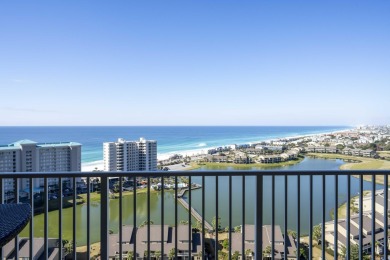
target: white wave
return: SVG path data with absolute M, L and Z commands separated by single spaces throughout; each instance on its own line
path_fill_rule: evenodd
M 203 147 L 207 146 L 207 143 L 200 143 L 196 146 L 199 147 Z
M 97 160 L 99 161 L 95 161 L 82 163 L 82 171 L 87 171 L 89 172 L 97 169 L 98 170 L 103 170 L 103 160 Z

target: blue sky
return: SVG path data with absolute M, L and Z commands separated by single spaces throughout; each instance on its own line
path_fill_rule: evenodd
M 390 1 L 221 1 L 77 1 L 0 1 L 0 125 L 328 125 L 389 124 L 390 70 Z

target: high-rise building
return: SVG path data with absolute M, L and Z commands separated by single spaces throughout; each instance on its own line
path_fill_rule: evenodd
M 81 144 L 73 142 L 43 143 L 39 143 L 29 140 L 22 140 L 11 144 L 0 146 L 0 172 L 54 172 L 81 171 Z M 19 191 L 29 191 L 29 179 L 25 178 L 19 180 Z M 4 180 L 4 192 L 13 191 L 14 187 L 12 176 L 9 176 L 12 178 Z M 35 179 L 33 186 L 35 190 L 41 189 L 44 185 L 44 179 Z M 54 178 L 48 178 L 48 186 L 51 187 L 57 185 L 58 187 L 58 179 Z M 66 183 L 66 186 L 72 187 L 72 181 L 68 178 L 63 178 L 63 183 Z
M 119 138 L 117 142 L 107 142 L 103 143 L 103 151 L 104 167 L 104 171 L 157 171 L 157 141 L 147 140 L 141 137 L 139 141 L 127 141 L 121 138 Z

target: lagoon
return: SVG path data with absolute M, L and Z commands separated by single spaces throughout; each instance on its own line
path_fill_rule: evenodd
M 314 158 L 306 158 L 298 164 L 276 169 L 285 170 L 337 170 L 344 162 L 340 160 L 330 160 Z M 241 224 L 242 177 L 235 175 L 232 179 L 232 208 L 232 225 L 236 226 Z M 301 175 L 301 234 L 307 234 L 309 229 L 309 177 Z M 288 180 L 288 229 L 296 230 L 297 176 L 291 176 Z M 283 232 L 284 206 L 284 176 L 275 176 L 275 218 L 276 224 L 280 225 Z M 228 177 L 222 176 L 219 179 L 219 216 L 221 216 L 222 227 L 226 227 L 228 223 Z M 255 200 L 255 176 L 246 176 L 246 216 L 245 223 L 254 224 Z M 315 225 L 321 223 L 322 209 L 322 181 L 321 176 L 313 176 L 313 221 Z M 76 206 L 77 246 L 86 245 L 87 204 Z M 205 194 L 206 194 L 205 217 L 210 223 L 215 214 L 215 177 L 206 177 Z M 98 242 L 100 238 L 100 202 L 91 202 L 91 243 Z M 265 176 L 263 189 L 264 197 L 263 224 L 271 224 L 271 176 Z M 174 225 L 174 191 L 165 191 L 164 196 L 164 204 L 165 224 Z M 330 212 L 334 207 L 334 176 L 326 176 L 326 219 L 331 220 Z M 161 218 L 161 193 L 153 192 L 150 199 L 151 205 L 151 220 L 156 224 L 160 224 Z M 119 199 L 114 199 L 109 202 L 110 216 L 110 228 L 115 234 L 119 231 Z M 123 224 L 133 224 L 133 195 L 123 197 Z M 72 208 L 63 209 L 63 239 L 72 240 Z M 137 194 L 137 226 L 147 219 L 146 193 Z M 58 237 L 58 211 L 49 212 L 48 224 L 49 228 L 49 237 Z M 346 187 L 347 178 L 340 170 L 339 181 L 339 206 L 347 200 Z M 43 214 L 34 217 L 34 236 L 43 238 Z M 201 189 L 192 191 L 192 206 L 201 214 Z M 351 177 L 351 197 L 358 195 L 358 189 L 359 179 Z M 179 222 L 183 220 L 188 220 L 188 212 L 178 203 Z M 364 182 L 364 190 L 372 189 L 372 182 Z M 193 177 L 191 181 L 201 184 L 201 177 Z M 28 228 L 21 232 L 21 236 L 28 236 Z M 211 170 L 205 166 L 197 170 Z M 383 185 L 376 185 L 376 189 L 383 189 Z M 223 170 L 232 170 L 227 167 Z M 254 168 L 251 170 L 260 170 Z

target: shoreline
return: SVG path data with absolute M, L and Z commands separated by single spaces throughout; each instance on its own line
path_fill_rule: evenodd
M 192 163 L 190 168 L 187 170 L 195 170 L 203 167 L 214 168 L 218 169 L 219 168 L 223 168 L 225 169 L 229 167 L 239 170 L 244 170 L 256 168 L 261 169 L 265 169 L 278 168 L 283 167 L 290 166 L 301 163 L 304 159 L 304 157 L 299 157 L 298 159 L 294 160 L 290 160 L 285 162 L 277 163 L 272 163 L 268 164 L 258 163 L 243 164 L 227 163 L 211 163 L 207 162 L 199 164 L 197 163 Z
M 190 150 L 176 151 L 164 153 L 161 153 L 157 155 L 159 161 L 167 159 L 171 156 L 177 154 L 184 156 L 197 156 L 207 154 L 207 150 L 219 147 L 220 146 L 216 146 L 208 147 L 207 145 L 201 147 L 197 149 Z M 318 133 L 310 134 L 297 135 L 284 137 L 279 137 L 270 139 L 266 139 L 248 142 L 248 144 L 251 143 L 269 142 L 281 139 L 286 139 L 288 140 L 298 138 L 302 138 L 312 136 L 318 136 L 336 133 L 340 133 L 350 131 L 356 128 L 352 127 L 350 128 L 327 132 Z M 82 162 L 82 172 L 89 172 L 95 170 L 96 167 L 98 171 L 99 170 L 103 170 L 103 160 L 95 160 L 97 161 Z M 223 146 L 233 145 L 231 144 L 224 144 Z
M 347 155 L 335 154 L 310 153 L 309 153 L 305 155 L 309 157 L 328 159 L 338 159 L 342 160 L 347 163 L 340 166 L 339 170 L 390 170 L 390 161 L 386 160 L 363 157 L 351 156 Z M 376 175 L 376 184 L 384 184 L 384 175 Z M 372 175 L 363 175 L 363 180 L 371 182 L 372 180 Z M 359 178 L 359 175 L 354 175 L 354 177 Z M 355 161 L 353 162 L 347 162 L 350 161 Z

